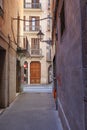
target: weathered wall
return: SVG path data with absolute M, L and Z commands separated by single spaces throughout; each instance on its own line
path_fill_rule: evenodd
M 60 16 L 62 1 L 60 1 L 57 15 L 58 15 L 58 41 L 56 45 L 57 47 L 57 62 L 56 64 L 57 68 L 57 72 L 58 90 L 58 94 L 59 112 L 64 128 L 64 130 L 70 129 L 73 130 L 84 130 L 84 97 L 82 81 L 82 48 L 81 29 L 81 22 L 80 5 L 80 1 L 78 0 L 64 0 L 65 8 L 64 6 L 65 16 L 65 28 L 62 36 L 61 37 L 60 30 Z
M 81 12 L 82 16 L 81 14 L 82 22 L 82 51 L 83 65 L 83 81 L 84 93 L 85 91 L 84 96 L 85 112 L 84 110 L 85 118 L 85 129 L 87 129 L 87 0 L 83 0 L 85 1 L 81 0 Z
M 3 98 L 4 107 L 5 107 L 14 100 L 14 99 L 16 95 L 16 51 L 17 45 L 16 47 L 15 43 L 16 40 L 17 42 L 17 20 L 15 21 L 13 21 L 13 26 L 11 23 L 11 18 L 17 18 L 18 14 L 19 14 L 22 19 L 23 17 L 23 0 L 17 1 L 19 0 L 4 0 L 3 5 L 3 10 L 4 12 L 3 19 L 0 15 L 0 46 L 6 51 L 6 55 L 5 62 L 6 63 L 5 74 L 6 75 L 4 79 L 6 79 L 1 81 L 4 81 L 4 85 L 2 85 L 2 89 L 3 91 L 1 92 L 3 96 Z M 14 31 L 15 42 L 13 38 L 13 37 L 12 28 Z M 10 39 L 7 37 L 10 36 Z M 5 65 L 4 62 L 3 65 Z M 0 51 L 1 53 L 1 48 Z M 1 60 L 3 57 L 2 55 L 2 57 Z M 20 32 L 22 32 L 21 30 Z

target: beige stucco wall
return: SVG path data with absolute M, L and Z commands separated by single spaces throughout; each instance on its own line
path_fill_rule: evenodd
M 42 52 L 43 58 L 34 58 L 24 59 L 27 60 L 29 64 L 28 71 L 28 84 L 30 84 L 30 63 L 33 61 L 40 61 L 41 65 L 41 84 L 47 84 L 48 82 L 48 68 L 50 64 L 46 62 L 46 56 L 47 48 L 48 44 L 47 46 L 46 42 L 40 42 L 40 47 L 42 50 Z M 39 16 L 40 18 L 41 19 L 46 18 L 49 14 L 50 13 L 48 9 L 48 0 L 43 0 L 45 1 L 40 0 L 41 6 L 41 10 L 36 11 L 38 10 L 36 9 L 37 10 L 31 9 L 24 9 L 24 16 L 26 16 L 26 19 L 29 20 L 29 16 Z M 42 40 L 49 40 L 50 37 L 51 39 L 51 31 L 48 32 L 47 29 L 47 19 L 45 20 L 40 21 L 41 29 L 44 34 L 44 39 Z M 25 37 L 27 35 L 29 41 L 30 47 L 31 45 L 31 38 L 37 38 L 37 32 L 35 33 L 36 32 L 31 33 L 33 32 L 24 32 Z M 31 0 L 30 0 L 30 4 L 31 2 Z
M 16 93 L 16 50 L 17 46 L 15 44 L 13 36 L 12 29 L 13 28 L 15 40 L 17 41 L 17 20 L 13 21 L 12 27 L 11 24 L 12 21 L 10 20 L 13 18 L 17 18 L 19 12 L 20 17 L 23 18 L 23 0 L 3 0 L 3 8 L 4 14 L 3 19 L 1 16 L 0 19 L 0 45 L 6 52 L 6 56 L 5 63 L 6 61 L 5 67 L 5 71 L 6 69 L 5 74 L 6 76 L 4 82 L 5 82 L 5 86 L 2 86 L 3 91 L 2 95 L 3 95 L 5 100 L 4 103 L 4 107 L 5 107 L 15 99 Z M 20 32 L 22 33 L 23 36 L 23 27 Z M 10 42 L 8 36 L 8 34 L 10 37 Z M 21 23 L 20 26 L 21 28 Z

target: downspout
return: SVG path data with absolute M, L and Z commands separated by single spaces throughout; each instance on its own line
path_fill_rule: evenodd
M 10 92 L 9 94 L 10 81 L 10 55 L 9 54 L 10 50 L 9 52 L 10 48 L 10 36 L 8 35 L 9 44 L 8 45 L 8 104 L 7 104 L 9 107 L 10 101 L 9 103 L 10 98 L 10 94 L 9 96 Z
M 19 40 L 20 28 L 20 17 L 18 13 L 17 22 L 17 43 L 19 46 Z

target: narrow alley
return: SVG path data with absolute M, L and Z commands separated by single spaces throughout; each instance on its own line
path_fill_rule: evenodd
M 87 130 L 87 0 L 0 0 L 0 130 Z
M 22 93 L 22 94 L 18 96 L 14 102 L 6 109 L 2 115 L 0 115 L 0 130 L 62 130 L 60 121 L 58 115 L 58 111 L 56 111 L 55 105 L 53 97 L 51 93 Z

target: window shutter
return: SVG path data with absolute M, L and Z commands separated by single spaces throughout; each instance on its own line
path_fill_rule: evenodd
M 31 49 L 39 49 L 39 39 L 37 38 L 32 38 L 31 41 Z
M 26 48 L 26 38 L 23 38 L 23 47 Z
M 33 17 L 29 16 L 29 22 L 30 20 L 29 25 L 29 30 L 32 31 L 32 18 Z
M 36 21 L 35 26 L 36 24 L 36 29 L 38 32 L 40 24 L 39 17 L 36 17 Z
M 25 25 L 26 16 L 24 16 L 24 32 L 26 30 Z

